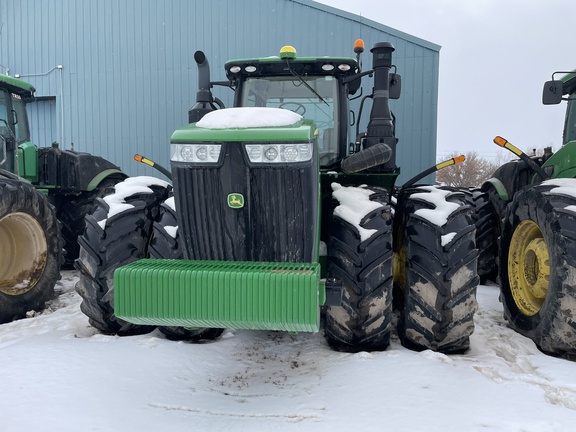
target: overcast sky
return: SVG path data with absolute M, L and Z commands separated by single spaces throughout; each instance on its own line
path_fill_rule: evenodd
M 441 158 L 453 151 L 465 152 L 474 150 L 484 157 L 495 158 L 499 152 L 498 147 L 491 142 L 495 135 L 501 135 L 523 150 L 552 145 L 557 150 L 561 145 L 565 102 L 558 106 L 544 106 L 541 102 L 543 83 L 550 79 L 552 72 L 576 69 L 576 41 L 575 36 L 576 0 L 324 0 L 316 1 L 353 13 L 440 45 L 440 70 L 438 122 L 438 154 Z

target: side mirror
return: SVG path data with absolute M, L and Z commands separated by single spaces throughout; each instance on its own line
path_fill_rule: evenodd
M 542 97 L 542 103 L 545 105 L 553 105 L 558 104 L 562 101 L 563 86 L 563 82 L 559 80 L 554 80 L 550 81 L 547 81 L 544 85 Z
M 392 99 L 399 99 L 401 94 L 401 77 L 400 75 L 395 73 L 391 73 L 390 75 L 389 92 L 389 98 Z

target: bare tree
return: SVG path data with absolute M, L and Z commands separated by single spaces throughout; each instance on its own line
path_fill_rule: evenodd
M 476 151 L 465 153 L 466 160 L 462 163 L 447 167 L 437 172 L 436 175 L 437 182 L 450 186 L 463 187 L 477 187 L 481 186 L 483 182 L 490 178 L 500 164 L 481 157 L 480 157 Z M 449 159 L 460 155 L 455 152 L 449 155 Z

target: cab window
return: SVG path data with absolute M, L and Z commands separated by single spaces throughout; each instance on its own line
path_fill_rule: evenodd
M 15 131 L 16 140 L 18 144 L 29 141 L 30 139 L 29 127 L 27 119 L 26 108 L 24 103 L 20 97 L 16 95 L 13 95 L 12 100 L 13 108 L 16 113 L 17 122 L 15 126 L 14 125 Z
M 339 155 L 337 131 L 338 131 L 337 116 L 338 109 L 337 102 L 337 81 L 331 76 L 305 76 L 301 78 L 306 84 L 296 77 L 290 76 L 278 76 L 274 77 L 265 77 L 247 78 L 243 84 L 241 98 L 241 106 L 252 107 L 272 107 L 292 110 L 307 119 L 313 120 L 318 128 L 318 136 L 320 160 L 321 165 L 329 165 L 337 160 Z

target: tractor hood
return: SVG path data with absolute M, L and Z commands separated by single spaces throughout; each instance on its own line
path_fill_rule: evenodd
M 288 110 L 275 108 L 232 108 L 213 111 L 207 114 L 198 122 L 181 127 L 172 134 L 171 143 L 208 142 L 245 142 L 296 141 L 311 141 L 317 136 L 317 129 L 312 121 L 303 119 L 300 115 Z

